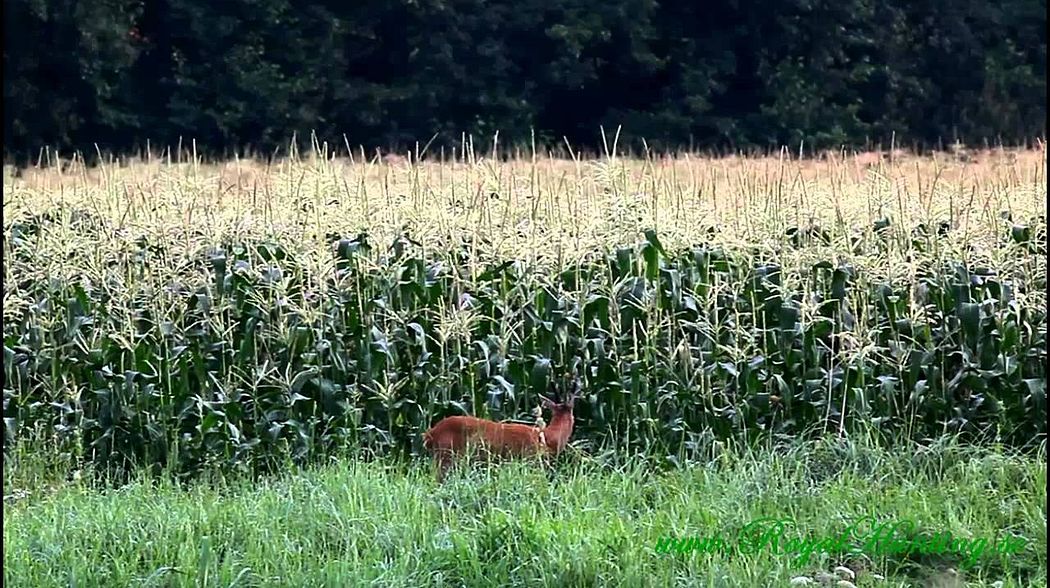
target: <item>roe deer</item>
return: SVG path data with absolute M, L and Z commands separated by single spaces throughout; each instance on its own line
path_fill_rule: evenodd
M 500 459 L 526 457 L 555 457 L 566 447 L 572 433 L 574 424 L 573 407 L 579 388 L 577 380 L 574 390 L 564 402 L 557 403 L 541 395 L 542 405 L 553 413 L 549 424 L 542 428 L 525 424 L 497 422 L 468 416 L 452 416 L 444 418 L 423 435 L 423 447 L 435 457 L 438 467 L 437 480 L 441 483 L 455 460 L 469 451 L 476 451 L 481 459 Z

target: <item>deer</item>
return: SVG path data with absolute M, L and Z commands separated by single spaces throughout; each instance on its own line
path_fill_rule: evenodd
M 519 423 L 496 422 L 469 416 L 448 416 L 423 434 L 423 447 L 436 459 L 438 484 L 443 482 L 455 459 L 471 452 L 483 460 L 497 460 L 519 458 L 537 458 L 548 460 L 558 456 L 567 445 L 574 428 L 573 408 L 580 386 L 577 379 L 573 390 L 563 402 L 556 402 L 540 394 L 542 408 L 552 411 L 552 418 L 547 426 L 536 426 Z

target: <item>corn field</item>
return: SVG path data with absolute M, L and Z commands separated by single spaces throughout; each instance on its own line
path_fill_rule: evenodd
M 87 168 L 75 160 L 59 160 L 3 179 L 4 453 L 22 441 L 112 470 L 149 466 L 190 474 L 214 467 L 255 470 L 349 451 L 418 456 L 424 429 L 444 415 L 464 413 L 495 419 L 525 420 L 552 383 L 573 375 L 582 381 L 573 445 L 590 454 L 652 455 L 673 465 L 704 459 L 719 441 L 865 432 L 883 437 L 929 438 L 951 434 L 1027 447 L 1046 438 L 1046 150 L 980 152 L 973 157 L 831 155 L 818 159 L 762 157 L 565 160 L 526 155 L 503 160 L 473 154 L 433 162 L 373 161 L 321 149 L 277 163 L 154 158 Z

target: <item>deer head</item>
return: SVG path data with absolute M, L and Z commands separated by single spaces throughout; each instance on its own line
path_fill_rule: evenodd
M 574 378 L 571 392 L 558 403 L 547 397 L 540 395 L 543 408 L 550 410 L 552 414 L 551 421 L 544 430 L 545 442 L 552 453 L 557 454 L 566 446 L 574 428 L 574 421 L 573 408 L 581 387 L 579 380 Z M 557 392 L 552 384 L 552 389 Z M 555 393 L 556 397 L 561 396 Z

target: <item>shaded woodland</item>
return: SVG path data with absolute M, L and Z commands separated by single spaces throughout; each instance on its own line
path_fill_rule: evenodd
M 459 145 L 465 132 L 474 135 L 486 151 L 498 130 L 501 145 L 601 145 L 599 130 L 622 128 L 620 145 L 639 149 L 643 137 L 653 149 L 756 149 L 803 144 L 816 149 L 898 143 L 933 147 L 951 142 L 1018 144 L 1046 135 L 1046 3 L 1039 0 L 810 0 L 705 2 L 637 0 L 424 0 L 332 2 L 161 0 L 146 2 L 52 0 L 4 0 L 4 148 L 7 159 L 35 158 L 41 148 L 126 153 L 196 141 L 198 150 L 218 155 L 248 149 L 260 154 L 286 148 L 293 134 L 307 147 L 312 135 L 343 150 L 345 143 L 385 149 Z

